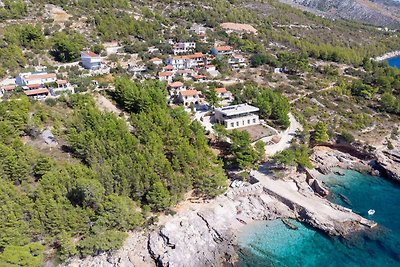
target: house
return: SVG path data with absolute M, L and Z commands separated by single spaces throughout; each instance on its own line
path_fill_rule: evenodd
M 227 130 L 232 129 L 254 125 L 258 125 L 260 123 L 258 114 L 256 113 L 260 110 L 258 108 L 247 104 L 242 104 L 238 105 L 234 105 L 215 109 L 215 119 L 217 123 L 223 124 Z
M 172 82 L 172 77 L 173 79 L 174 73 L 172 72 L 159 72 L 158 75 L 158 79 L 161 81 Z
M 54 73 L 40 72 L 28 72 L 26 73 L 20 73 L 16 78 L 16 84 L 22 86 L 26 86 L 34 84 L 43 84 L 54 83 L 57 79 L 56 74 Z
M 206 34 L 206 28 L 203 26 L 196 24 L 195 24 L 190 28 L 190 32 L 192 32 L 198 35 L 202 34 Z
M 162 59 L 156 57 L 149 60 L 149 61 L 155 65 L 158 65 L 156 66 L 163 64 L 163 63 Z
M 207 43 L 207 39 L 208 39 L 206 34 L 205 33 L 203 34 L 198 34 L 197 36 L 200 42 L 205 43 Z
M 48 88 L 38 88 L 36 89 L 31 89 L 22 91 L 30 98 L 37 100 L 42 100 L 48 97 L 50 93 Z
M 227 90 L 227 89 L 223 87 L 221 88 L 216 88 L 214 89 L 217 94 L 218 97 L 223 100 L 230 100 L 232 97 L 232 93 L 228 91 Z
M 16 86 L 17 85 L 2 85 L 4 86 L 0 86 L 0 97 L 4 94 L 8 92 L 11 92 L 15 90 Z
M 100 56 L 92 52 L 88 51 L 85 51 L 81 52 L 81 62 L 82 66 L 86 69 L 92 70 L 96 70 L 101 68 L 102 60 Z
M 151 47 L 149 47 L 147 51 L 147 52 L 151 54 L 152 53 L 158 53 L 161 51 L 159 49 L 153 46 Z
M 179 92 L 179 99 L 185 106 L 189 106 L 192 104 L 199 104 L 200 102 L 200 92 L 196 90 L 185 90 Z
M 175 74 L 177 75 L 175 76 L 179 76 L 185 78 L 183 79 L 188 79 L 194 75 L 194 71 L 190 69 L 184 69 L 180 70 L 177 70 Z
M 147 66 L 143 65 L 139 65 L 128 63 L 127 71 L 132 73 L 136 75 L 139 74 L 146 72 L 148 70 Z
M 246 59 L 241 55 L 233 55 L 230 59 L 229 57 L 228 63 L 230 67 L 235 69 L 245 67 L 247 66 Z
M 220 57 L 222 55 L 232 55 L 233 53 L 234 52 L 232 47 L 230 46 L 217 46 L 212 48 L 212 52 L 215 56 Z
M 241 34 L 244 33 L 248 33 L 257 34 L 257 30 L 251 25 L 247 24 L 233 23 L 223 23 L 220 25 L 222 29 L 224 29 L 227 33 L 231 33 L 233 32 Z
M 168 65 L 172 65 L 175 69 L 188 69 L 193 68 L 199 66 L 203 66 L 204 64 L 204 55 L 201 53 L 195 53 L 195 54 L 180 56 L 173 56 L 169 58 L 168 57 L 167 63 Z
M 179 92 L 184 91 L 186 90 L 186 86 L 181 82 L 177 81 L 178 82 L 174 82 L 168 85 L 168 89 L 170 96 L 175 97 L 179 95 Z
M 199 75 L 195 74 L 197 75 L 192 75 L 192 77 L 193 81 L 198 82 L 207 82 L 206 76 L 202 75 Z
M 213 65 L 206 65 L 204 68 L 211 77 L 215 77 L 214 78 L 219 76 L 220 74 L 220 73 L 217 69 L 216 71 L 216 67 Z
M 56 83 L 56 87 L 51 87 L 50 90 L 51 95 L 55 96 L 63 94 L 68 93 L 74 94 L 75 92 L 74 87 L 66 80 L 57 80 Z
M 168 65 L 163 67 L 163 71 L 173 71 L 174 69 L 175 68 L 171 65 Z
M 183 54 L 189 53 L 189 52 L 193 51 L 196 47 L 196 43 L 194 42 L 180 42 L 175 44 L 174 43 L 172 51 L 174 55 Z

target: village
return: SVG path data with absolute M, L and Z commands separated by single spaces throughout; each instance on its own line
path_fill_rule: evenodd
M 127 60 L 118 62 L 118 66 L 136 80 L 155 79 L 166 84 L 167 94 L 166 102 L 172 107 L 183 106 L 188 113 L 193 114 L 192 118 L 198 120 L 208 133 L 214 132 L 213 124 L 222 124 L 227 130 L 239 129 L 246 131 L 250 134 L 252 142 L 262 140 L 268 145 L 276 145 L 283 138 L 278 150 L 282 150 L 290 146 L 291 135 L 302 127 L 292 116 L 291 120 L 295 126 L 281 132 L 268 125 L 264 120 L 259 118 L 259 108 L 246 103 L 233 105 L 234 96 L 224 85 L 232 85 L 242 82 L 235 73 L 245 73 L 249 65 L 249 55 L 221 41 L 209 42 L 207 33 L 214 29 L 195 24 L 186 31 L 193 41 L 181 41 L 168 38 L 163 45 L 169 46 L 168 53 L 162 53 L 157 47 L 147 47 L 147 51 L 140 60 L 138 54 L 129 56 L 117 42 L 104 44 L 105 50 L 101 55 L 87 50 L 80 52 L 80 62 L 59 64 L 49 72 L 45 66 L 31 66 L 34 71 L 20 73 L 15 77 L 9 77 L 0 81 L 0 97 L 6 99 L 14 93 L 22 93 L 34 100 L 43 101 L 65 95 L 79 93 L 76 85 L 69 82 L 68 73 L 64 69 L 72 66 L 77 67 L 82 71 L 81 77 L 92 77 L 91 84 L 93 91 L 114 90 L 113 85 L 101 86 L 98 81 L 105 77 L 110 77 L 112 69 L 116 64 L 109 59 L 116 55 Z M 219 26 L 228 34 L 242 35 L 247 34 L 257 35 L 257 30 L 249 24 L 223 23 Z M 196 47 L 206 44 L 212 48 L 207 52 L 197 52 Z M 224 65 L 231 75 L 221 74 L 221 68 L 215 64 Z M 275 67 L 271 72 L 278 73 L 284 70 Z

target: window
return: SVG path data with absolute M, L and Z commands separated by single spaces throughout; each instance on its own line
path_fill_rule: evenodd
M 245 125 L 245 121 L 242 121 L 242 125 Z
M 250 118 L 247 122 L 247 124 L 250 124 Z
M 239 122 L 237 120 L 236 125 L 237 126 L 239 126 Z
M 254 117 L 253 122 L 254 123 L 256 123 L 256 119 Z
M 234 127 L 234 123 L 232 121 L 231 125 L 232 129 Z

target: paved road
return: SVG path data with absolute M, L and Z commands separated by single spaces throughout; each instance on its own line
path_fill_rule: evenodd
M 289 114 L 290 126 L 284 131 L 280 133 L 279 132 L 280 139 L 281 138 L 279 142 L 275 144 L 271 145 L 265 145 L 266 155 L 271 156 L 272 156 L 277 153 L 290 147 L 292 139 L 295 137 L 297 129 L 298 130 L 302 130 L 302 126 L 301 125 L 294 117 L 290 112 Z M 260 139 L 264 141 L 266 139 Z

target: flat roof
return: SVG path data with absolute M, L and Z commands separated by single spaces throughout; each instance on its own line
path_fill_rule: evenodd
M 259 111 L 259 108 L 246 104 L 238 104 L 240 105 L 235 105 L 219 108 L 218 108 L 215 110 L 226 116 L 231 116 L 243 114 L 248 113 L 255 112 Z

